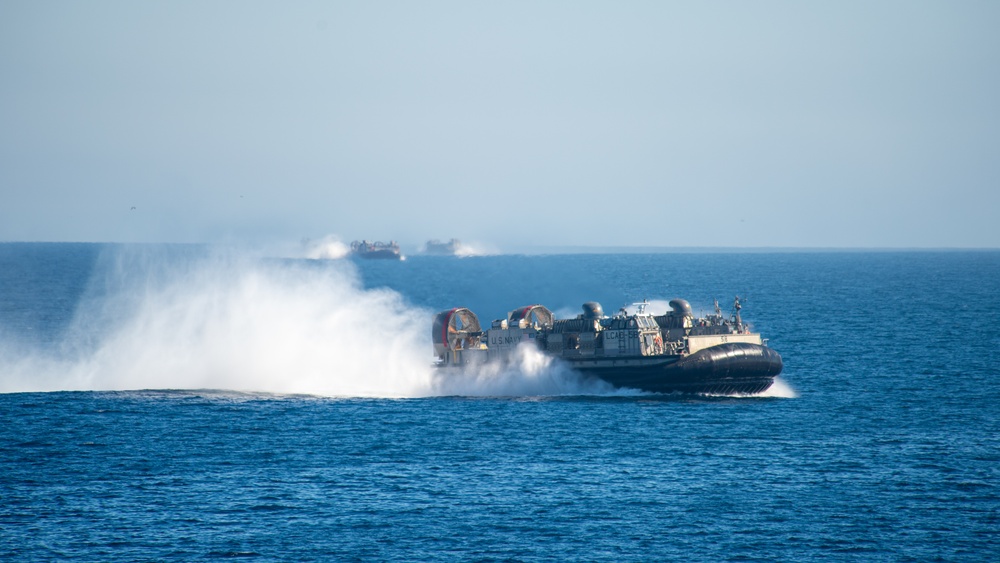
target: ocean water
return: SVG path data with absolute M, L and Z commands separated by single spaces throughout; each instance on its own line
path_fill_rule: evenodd
M 1000 252 L 780 252 L 448 257 L 411 257 L 402 262 L 315 260 L 211 247 L 0 243 L 0 560 L 134 561 L 244 559 L 267 561 L 541 561 L 762 560 L 996 561 L 1000 556 L 1000 303 Z M 726 310 L 735 294 L 746 300 L 743 314 L 783 356 L 786 368 L 775 390 L 756 397 L 662 396 L 613 389 L 530 354 L 515 368 L 447 379 L 431 371 L 430 320 L 435 311 L 469 306 L 485 324 L 517 306 L 541 302 L 562 317 L 576 315 L 582 302 L 597 299 L 607 312 L 646 299 L 654 309 L 679 296 L 706 312 L 717 298 Z

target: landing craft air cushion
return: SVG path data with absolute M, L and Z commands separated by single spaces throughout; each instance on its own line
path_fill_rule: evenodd
M 716 302 L 715 313 L 696 319 L 688 302 L 682 299 L 670 300 L 670 310 L 661 316 L 645 312 L 647 303 L 638 304 L 635 314 L 623 309 L 613 316 L 605 316 L 599 302 L 584 303 L 582 314 L 573 319 L 557 320 L 549 309 L 540 305 L 525 306 L 511 311 L 505 319 L 494 321 L 489 329 L 483 330 L 476 315 L 467 308 L 456 308 L 436 314 L 432 328 L 436 366 L 461 368 L 491 362 L 511 361 L 518 346 L 529 345 L 564 362 L 578 372 L 595 376 L 620 388 L 632 388 L 655 393 L 756 394 L 769 388 L 783 368 L 781 356 L 769 347 L 759 333 L 753 332 L 740 316 L 741 303 L 737 296 L 731 317 L 725 319 Z

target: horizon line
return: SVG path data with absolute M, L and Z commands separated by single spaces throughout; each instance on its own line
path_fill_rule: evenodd
M 544 254 L 556 252 L 563 253 L 669 253 L 700 252 L 824 252 L 863 251 L 879 252 L 904 251 L 999 251 L 1000 247 L 992 246 L 776 246 L 772 245 L 750 246 L 656 246 L 644 245 L 640 246 L 614 245 L 512 245 L 511 248 L 491 254 Z M 147 242 L 96 241 L 24 240 L 1 240 L 0 244 L 93 244 L 116 245 L 186 245 L 195 246 L 234 245 L 239 246 L 245 243 L 219 242 L 179 242 L 169 241 Z M 247 244 L 249 246 L 268 246 L 268 244 Z M 416 252 L 418 256 L 424 253 Z

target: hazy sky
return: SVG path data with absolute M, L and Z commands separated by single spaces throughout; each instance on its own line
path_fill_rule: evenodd
M 502 249 L 526 245 L 917 247 L 1000 247 L 1000 1 L 668 2 L 404 2 L 0 1 L 0 241 L 263 242 L 323 237 L 393 239 L 415 246 L 430 238 L 476 240 Z

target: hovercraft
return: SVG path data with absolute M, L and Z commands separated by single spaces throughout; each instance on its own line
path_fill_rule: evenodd
M 597 377 L 619 388 L 630 388 L 654 393 L 739 394 L 757 394 L 769 388 L 784 368 L 780 354 L 767 346 L 767 341 L 743 322 L 740 314 L 741 304 L 737 296 L 731 317 L 724 317 L 716 301 L 715 313 L 696 318 L 687 300 L 675 299 L 669 302 L 670 309 L 660 316 L 646 312 L 647 303 L 637 304 L 635 313 L 623 308 L 614 316 L 605 316 L 600 303 L 590 302 L 583 304 L 583 313 L 572 319 L 557 320 L 549 309 L 541 305 L 530 305 L 511 310 L 505 319 L 496 320 L 484 331 L 477 316 L 467 308 L 456 308 L 438 313 L 434 318 L 432 334 L 436 366 L 458 368 L 493 362 L 510 362 L 518 346 L 529 345 L 567 364 L 576 371 Z

